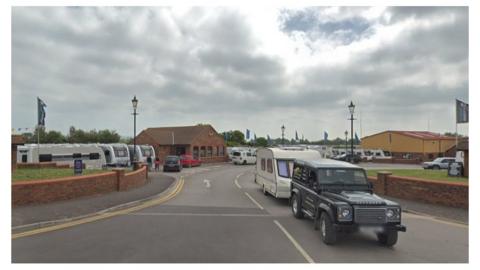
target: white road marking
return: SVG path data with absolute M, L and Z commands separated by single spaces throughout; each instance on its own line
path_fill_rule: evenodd
M 244 173 L 240 173 L 242 174 L 237 175 L 234 181 L 236 186 L 240 189 L 242 189 L 242 188 L 238 182 L 238 178 Z
M 206 188 L 210 188 L 211 187 L 210 180 L 207 179 L 203 179 L 205 180 L 203 181 L 206 187 Z
M 140 216 L 198 216 L 217 217 L 271 217 L 270 215 L 266 214 L 232 214 L 212 213 L 147 213 L 143 212 L 145 213 L 131 213 L 127 215 Z
M 314 261 L 308 254 L 301 246 L 280 223 L 276 220 L 274 220 L 274 222 L 281 230 L 287 237 L 292 243 L 295 247 L 306 260 L 309 263 L 315 263 Z
M 257 201 L 246 192 L 245 191 L 245 195 L 255 204 L 262 210 L 264 209 Z

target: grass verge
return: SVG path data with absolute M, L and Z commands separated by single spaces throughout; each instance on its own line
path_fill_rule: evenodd
M 445 181 L 449 182 L 464 183 L 468 183 L 468 178 L 464 177 L 452 177 L 448 176 L 447 170 L 435 170 L 413 169 L 395 169 L 391 170 L 367 170 L 367 176 L 377 176 L 377 172 L 382 171 L 387 171 L 391 173 L 396 176 L 402 176 L 420 178 L 426 180 Z
M 20 169 L 16 169 L 12 174 L 12 182 L 23 181 L 43 179 L 52 179 L 73 176 L 75 176 L 73 168 L 45 168 L 39 169 L 24 168 Z M 108 170 L 94 169 L 84 169 L 82 175 L 96 174 L 99 173 L 108 172 Z

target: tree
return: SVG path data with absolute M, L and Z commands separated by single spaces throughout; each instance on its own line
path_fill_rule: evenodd
M 257 137 L 255 144 L 255 146 L 267 147 L 268 146 L 268 142 L 266 138 L 262 137 Z
M 244 135 L 241 131 L 237 130 L 233 131 L 230 131 L 224 132 L 227 146 L 230 147 L 238 146 L 242 145 L 246 145 L 246 143 Z
M 67 141 L 65 137 L 62 133 L 57 131 L 52 130 L 45 134 L 45 136 L 41 142 L 42 143 L 66 143 L 66 141 Z

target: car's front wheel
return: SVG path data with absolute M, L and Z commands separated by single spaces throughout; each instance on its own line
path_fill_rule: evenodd
M 332 245 L 336 243 L 336 232 L 330 219 L 330 218 L 326 212 L 321 213 L 320 222 L 320 227 L 321 237 L 323 242 L 328 245 Z
M 293 216 L 299 219 L 303 218 L 303 216 L 304 216 L 302 211 L 301 204 L 299 197 L 297 194 L 293 194 L 292 197 L 292 202 L 291 204 Z
M 432 169 L 437 170 L 438 170 L 441 168 L 437 165 L 436 165 L 432 167 Z
M 386 232 L 380 233 L 377 234 L 378 242 L 381 244 L 389 247 L 394 245 L 397 243 L 398 237 L 398 232 L 394 230 L 387 230 Z

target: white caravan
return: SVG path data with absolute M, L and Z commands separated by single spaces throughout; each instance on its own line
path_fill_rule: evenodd
M 251 164 L 255 164 L 257 159 L 256 158 L 256 149 L 255 151 L 245 150 L 236 150 L 232 152 L 232 160 L 233 164 L 240 164 L 244 165 Z
M 136 150 L 137 160 L 140 162 L 147 163 L 147 158 L 151 156 L 151 160 L 152 164 L 153 164 L 156 157 L 154 148 L 150 145 L 136 145 Z M 133 145 L 128 145 L 128 147 L 130 154 L 130 160 L 133 161 L 134 156 Z
M 290 198 L 290 185 L 293 167 L 293 163 L 295 159 L 308 160 L 318 160 L 322 158 L 320 154 L 317 150 L 303 149 L 273 148 L 262 148 L 257 150 L 257 158 L 255 178 L 255 182 L 263 188 L 264 194 L 270 193 L 277 198 Z
M 71 167 L 74 167 L 74 160 L 81 159 L 87 169 L 103 169 L 106 165 L 106 159 L 103 151 L 99 146 L 90 144 L 26 144 L 17 147 L 17 163 L 27 163 L 50 162 L 54 162 L 60 165 L 63 164 L 67 164 Z
M 105 157 L 107 166 L 115 167 L 119 167 L 120 166 L 125 167 L 130 165 L 130 156 L 128 146 L 125 144 L 117 143 L 113 143 L 115 144 L 98 144 L 98 145 L 104 152 Z
M 392 157 L 390 152 L 389 151 L 385 151 L 381 149 L 370 149 L 372 150 L 368 150 L 372 153 L 372 159 L 391 159 Z

